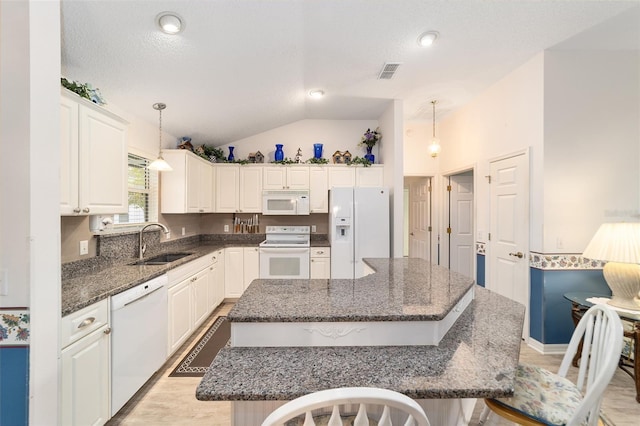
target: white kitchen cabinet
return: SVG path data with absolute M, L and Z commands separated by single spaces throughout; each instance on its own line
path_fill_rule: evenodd
M 171 172 L 162 172 L 161 177 L 161 213 L 208 213 L 213 212 L 213 193 L 214 177 L 212 164 L 187 150 L 163 150 L 162 154 L 164 159 L 174 168 Z
M 113 113 L 63 88 L 61 99 L 61 152 L 60 187 L 61 191 L 60 206 L 61 215 L 117 214 L 127 212 L 128 208 L 127 175 L 128 171 L 127 150 L 128 123 Z
M 238 211 L 242 213 L 262 213 L 262 208 L 263 171 L 261 166 L 249 165 L 245 165 L 239 167 L 239 202 Z
M 173 354 L 194 331 L 191 313 L 191 301 L 192 293 L 189 278 L 168 289 L 168 355 Z
M 328 213 L 328 168 L 323 166 L 315 166 L 313 165 L 309 167 L 309 185 L 310 207 L 310 213 Z
M 224 250 L 220 249 L 211 256 L 213 263 L 209 266 L 208 283 L 208 297 L 209 311 L 211 312 L 219 305 L 223 302 L 225 296 L 224 283 Z
M 384 187 L 384 169 L 382 165 L 372 165 L 368 167 L 357 167 L 355 171 L 356 187 Z
M 231 247 L 225 249 L 225 298 L 239 298 L 252 281 L 259 277 L 259 251 L 258 247 Z
M 216 176 L 215 181 L 215 211 L 221 213 L 235 213 L 239 208 L 239 166 L 236 164 L 216 164 L 214 167 Z
M 354 187 L 356 183 L 355 176 L 355 171 L 356 167 L 353 166 L 337 165 L 328 168 L 328 186 L 329 190 L 333 187 Z
M 242 247 L 230 247 L 225 249 L 224 263 L 225 267 L 225 298 L 239 298 L 242 294 L 244 290 L 244 255 Z
M 209 283 L 209 277 L 210 269 L 208 267 L 198 273 L 190 279 L 191 283 L 193 315 L 192 317 L 194 330 L 205 321 L 211 311 L 210 308 L 208 295 Z
M 310 254 L 310 279 L 330 279 L 330 247 L 312 247 Z
M 108 316 L 108 299 L 97 303 L 61 319 L 61 368 L 60 395 L 61 401 L 60 424 L 69 425 L 101 425 L 107 422 L 110 417 L 110 332 Z
M 169 280 L 168 289 L 168 351 L 169 356 L 179 348 L 208 316 L 215 307 L 211 304 L 215 299 L 209 295 L 210 290 L 218 286 L 222 286 L 222 282 L 212 283 L 211 279 L 214 275 L 211 268 L 217 260 L 216 253 L 204 256 L 167 272 Z
M 225 164 L 220 164 L 215 166 L 216 179 L 215 178 L 216 186 L 215 194 L 216 200 L 216 207 L 215 211 L 221 213 L 260 213 L 262 210 L 262 180 L 263 178 L 261 166 L 251 165 Z
M 248 287 L 254 279 L 259 279 L 259 247 L 244 247 L 243 250 L 243 272 L 244 290 Z
M 294 190 L 304 190 L 309 189 L 309 167 L 305 165 L 280 165 L 276 166 L 263 166 L 263 189 L 268 190 L 277 190 L 281 189 Z

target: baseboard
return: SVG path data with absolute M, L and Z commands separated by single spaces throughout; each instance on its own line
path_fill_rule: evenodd
M 528 346 L 540 353 L 546 355 L 564 354 L 568 348 L 568 344 L 544 344 L 530 337 L 528 341 Z

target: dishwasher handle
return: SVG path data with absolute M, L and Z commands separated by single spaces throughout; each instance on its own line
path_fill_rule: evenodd
M 144 294 L 137 298 L 124 303 L 123 307 L 125 307 L 134 303 L 140 300 L 145 298 L 150 295 L 159 290 L 163 288 L 162 287 L 158 287 L 149 292 Z

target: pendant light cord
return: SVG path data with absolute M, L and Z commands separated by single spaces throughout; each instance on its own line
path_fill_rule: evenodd
M 435 126 L 435 105 L 437 101 L 435 100 L 434 100 L 430 103 L 432 103 L 433 117 L 432 125 L 433 127 L 433 138 L 437 137 L 436 136 L 435 131 L 436 124 Z

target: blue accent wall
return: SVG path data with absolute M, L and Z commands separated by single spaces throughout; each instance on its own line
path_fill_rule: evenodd
M 29 347 L 0 347 L 0 426 L 19 426 L 28 424 L 28 373 L 29 351 Z
M 606 295 L 611 294 L 602 274 L 602 270 L 545 270 L 530 268 L 530 337 L 544 344 L 568 344 L 574 329 L 571 317 L 571 303 L 562 296 L 567 292 L 583 292 Z
M 476 278 L 476 283 L 481 286 L 485 288 L 485 262 L 486 258 L 485 255 L 477 254 L 476 255 L 476 263 L 477 267 Z

